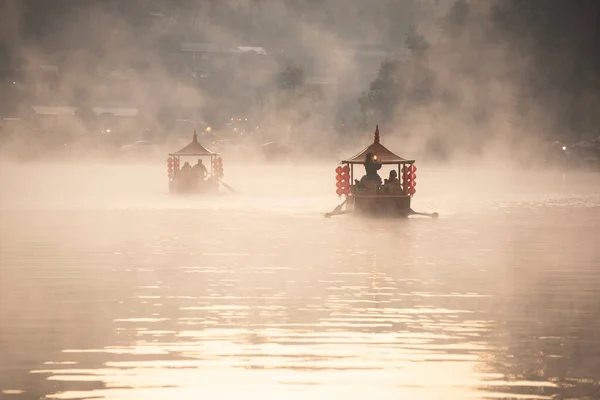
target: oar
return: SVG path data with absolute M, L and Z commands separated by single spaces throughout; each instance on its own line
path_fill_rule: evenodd
M 341 212 L 342 208 L 346 203 L 348 199 L 347 197 L 343 202 L 336 207 L 333 211 L 329 213 L 325 213 L 325 217 L 328 218 L 335 215 L 342 214 Z
M 426 216 L 436 219 L 434 218 L 438 218 L 439 214 L 437 212 L 431 213 L 427 213 L 415 212 L 414 210 L 410 209 L 410 214 L 413 215 L 419 215 Z
M 236 192 L 232 187 L 220 180 L 219 181 L 220 183 L 229 190 L 234 193 L 236 193 Z
M 225 183 L 221 180 L 217 178 L 216 178 L 219 183 L 220 183 L 229 190 L 233 193 L 237 193 L 231 186 Z M 211 177 L 213 177 L 213 175 L 207 172 L 207 175 Z

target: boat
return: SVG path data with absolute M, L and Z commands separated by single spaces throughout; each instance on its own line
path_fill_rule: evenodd
M 179 194 L 198 194 L 219 193 L 219 185 L 220 181 L 223 176 L 223 161 L 219 154 L 211 151 L 198 142 L 196 131 L 194 130 L 192 141 L 187 145 L 178 151 L 168 154 L 167 163 L 167 167 L 169 182 L 169 189 L 170 193 Z M 186 162 L 190 162 L 190 168 L 194 161 L 200 161 L 201 160 L 207 170 L 206 177 L 193 173 L 192 169 L 183 168 Z
M 438 217 L 437 213 L 430 214 L 424 213 L 418 213 L 412 210 L 411 201 L 416 192 L 416 171 L 415 160 L 406 159 L 397 155 L 380 143 L 380 135 L 378 126 L 376 126 L 373 143 L 368 146 L 356 155 L 342 161 L 336 169 L 336 192 L 339 197 L 345 196 L 345 200 L 330 213 L 325 214 L 326 217 L 348 213 L 367 216 L 398 217 L 407 217 L 411 215 L 424 215 Z M 375 161 L 383 166 L 388 165 L 393 166 L 392 170 L 397 170 L 397 177 L 396 181 L 382 183 L 378 178 L 369 179 L 364 175 L 360 180 L 355 178 L 355 165 L 363 168 L 366 158 L 370 153 Z

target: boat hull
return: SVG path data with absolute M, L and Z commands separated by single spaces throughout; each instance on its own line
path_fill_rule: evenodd
M 359 215 L 375 217 L 408 217 L 411 212 L 411 196 L 405 195 L 354 195 L 348 202 L 348 210 L 353 212 L 355 215 Z
M 171 181 L 169 184 L 169 191 L 171 194 L 182 195 L 192 195 L 199 194 L 203 195 L 208 194 L 215 194 L 219 193 L 219 186 L 217 182 L 208 181 L 189 183 L 183 184 L 182 182 Z

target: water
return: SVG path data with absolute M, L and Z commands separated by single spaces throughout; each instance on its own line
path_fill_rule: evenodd
M 4 164 L 0 170 L 0 396 L 9 399 L 336 399 L 567 399 L 600 399 L 600 179 L 596 175 L 548 173 L 532 174 L 466 167 L 449 170 L 420 167 L 413 209 L 440 213 L 440 219 L 368 220 L 346 216 L 324 219 L 321 214 L 335 207 L 337 199 L 333 193 L 333 166 L 226 166 L 227 182 L 241 193 L 215 198 L 172 198 L 165 192 L 165 168 L 140 165 L 74 165 L 19 166 Z

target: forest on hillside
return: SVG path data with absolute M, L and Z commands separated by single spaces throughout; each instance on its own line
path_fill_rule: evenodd
M 0 18 L 0 67 L 3 91 L 7 94 L 14 82 L 10 71 L 38 64 L 57 65 L 61 73 L 52 98 L 81 105 L 92 97 L 123 99 L 146 107 L 151 114 L 166 104 L 196 107 L 211 115 L 249 114 L 303 130 L 328 131 L 343 135 L 362 134 L 377 123 L 397 138 L 412 136 L 431 148 L 461 148 L 476 153 L 497 140 L 514 147 L 529 141 L 559 140 L 568 141 L 596 138 L 600 133 L 600 52 L 600 5 L 595 0 L 498 0 L 487 2 L 468 0 L 375 0 L 367 3 L 359 0 L 238 0 L 234 1 L 152 0 L 107 0 L 38 2 L 31 0 L 2 0 Z M 178 46 L 183 41 L 216 44 L 223 47 L 247 46 L 266 49 L 268 57 L 251 54 L 234 62 L 227 55 L 193 56 L 181 52 Z M 376 63 L 339 55 L 349 48 L 362 51 L 379 50 L 383 56 Z M 326 84 L 309 84 L 311 75 L 337 79 L 334 92 Z M 5 95 L 3 101 L 20 104 L 24 97 Z M 90 88 L 98 82 L 106 83 L 101 91 Z

